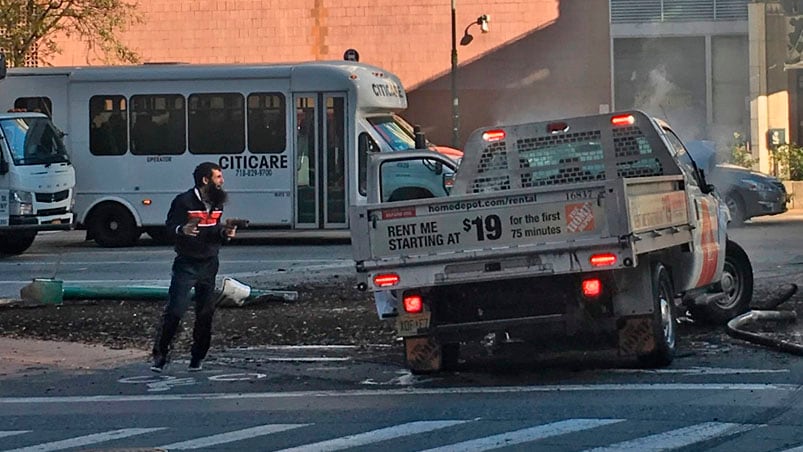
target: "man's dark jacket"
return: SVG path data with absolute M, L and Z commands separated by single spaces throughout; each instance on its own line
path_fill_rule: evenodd
M 167 216 L 166 223 L 167 232 L 171 238 L 175 237 L 175 249 L 178 255 L 199 259 L 217 256 L 221 245 L 229 240 L 225 235 L 223 227 L 220 223 L 223 210 L 221 206 L 213 206 L 209 212 L 204 204 L 198 197 L 194 188 L 174 197 Z M 199 233 L 196 237 L 185 235 L 181 229 L 192 217 L 200 220 L 198 225 Z

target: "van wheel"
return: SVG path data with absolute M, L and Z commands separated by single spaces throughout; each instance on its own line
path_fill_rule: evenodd
M 37 231 L 27 231 L 23 232 L 8 232 L 0 234 L 0 255 L 6 256 L 17 255 L 21 254 L 31 246 L 37 234 Z
M 672 363 L 676 349 L 677 335 L 677 327 L 674 302 L 674 292 L 668 270 L 659 263 L 654 266 L 652 274 L 652 287 L 654 311 L 652 321 L 652 332 L 655 344 L 655 348 L 652 352 L 638 357 L 639 362 L 648 367 L 664 367 Z
M 744 313 L 749 309 L 753 292 L 753 273 L 750 261 L 744 250 L 735 242 L 727 240 L 726 245 L 726 252 L 721 285 L 726 298 L 720 301 L 701 306 L 695 306 L 692 313 L 704 321 L 715 324 L 725 324 L 735 317 Z
M 141 232 L 135 222 L 134 218 L 128 209 L 119 204 L 109 203 L 102 204 L 95 208 L 89 221 L 90 234 L 98 245 L 104 247 L 120 247 L 131 246 L 139 239 Z

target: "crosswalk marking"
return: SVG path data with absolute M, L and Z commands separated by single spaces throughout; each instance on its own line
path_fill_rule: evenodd
M 17 435 L 27 433 L 31 431 L 25 430 L 21 430 L 19 431 L 0 431 L 0 438 Z
M 415 421 L 344 436 L 340 436 L 323 426 L 329 439 L 286 449 L 279 452 L 325 452 L 371 445 L 381 442 L 414 435 L 466 424 L 452 431 L 461 438 L 475 438 L 433 448 L 421 452 L 444 452 L 483 451 L 520 445 L 563 435 L 568 436 L 551 441 L 558 441 L 565 446 L 579 442 L 570 434 L 629 421 L 625 419 L 601 418 L 572 418 L 481 437 L 471 425 L 493 420 L 479 418 L 468 420 L 427 420 Z M 636 450 L 668 450 L 692 446 L 717 438 L 725 438 L 759 428 L 773 428 L 763 424 L 751 424 L 716 422 L 706 422 L 640 437 L 633 433 L 628 433 L 629 440 L 587 450 L 585 452 L 613 452 Z M 291 430 L 316 426 L 312 423 L 293 424 L 266 424 L 249 428 L 189 439 L 179 430 L 174 430 L 170 437 L 183 440 L 159 447 L 168 450 L 179 450 L 209 448 Z M 158 431 L 170 430 L 168 426 L 152 428 L 133 428 L 114 430 L 18 448 L 1 452 L 47 452 L 78 448 L 104 442 L 118 440 L 119 447 L 133 447 L 129 443 L 141 442 L 142 438 L 123 439 Z M 301 429 L 282 440 L 300 443 L 309 438 L 309 429 Z M 0 438 L 6 438 L 27 434 L 36 434 L 36 430 L 0 430 Z M 803 445 L 791 443 L 787 440 L 784 452 L 803 452 Z M 19 442 L 30 443 L 29 436 L 20 436 Z M 605 438 L 604 431 L 600 430 L 599 438 Z M 10 440 L 2 440 L 1 443 L 8 446 Z
M 520 444 L 526 442 L 538 440 L 550 437 L 617 423 L 624 421 L 624 419 L 570 419 L 509 432 L 430 449 L 422 452 L 456 452 L 469 450 L 474 451 L 483 451 Z
M 129 429 L 121 429 L 100 433 L 87 435 L 70 439 L 41 444 L 22 448 L 5 451 L 3 452 L 48 452 L 84 446 L 114 440 L 120 439 L 166 429 L 167 428 L 131 428 Z
M 181 442 L 174 443 L 159 447 L 159 449 L 172 450 L 180 450 L 204 448 L 254 437 L 272 434 L 305 426 L 310 424 L 269 424 L 220 434 L 218 434 Z
M 730 423 L 708 422 L 636 439 L 590 450 L 586 452 L 611 452 L 641 450 L 664 450 L 678 448 L 690 445 L 719 436 L 728 436 L 750 430 L 758 425 L 750 425 Z
M 417 421 L 386 428 L 371 431 L 359 434 L 350 435 L 335 439 L 282 450 L 281 452 L 291 452 L 314 451 L 319 452 L 332 451 L 361 446 L 387 440 L 401 437 L 440 429 L 464 423 L 470 421 L 462 420 L 448 420 L 444 421 Z

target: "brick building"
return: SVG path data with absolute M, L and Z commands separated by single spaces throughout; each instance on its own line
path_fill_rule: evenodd
M 410 108 L 404 116 L 412 122 L 422 124 L 430 140 L 448 145 L 452 137 L 451 52 L 451 4 L 444 0 L 418 0 L 401 2 L 388 0 L 164 0 L 149 0 L 138 2 L 143 21 L 122 34 L 124 42 L 140 54 L 143 62 L 229 63 L 280 62 L 341 59 L 346 48 L 358 49 L 360 61 L 380 66 L 399 75 L 408 90 Z M 610 108 L 612 83 L 608 0 L 456 0 L 456 24 L 457 42 L 466 30 L 476 38 L 467 46 L 458 46 L 458 90 L 460 102 L 460 146 L 474 128 L 495 123 L 593 113 Z M 64 52 L 47 63 L 57 66 L 93 64 L 91 54 L 79 43 L 64 41 Z M 490 33 L 480 34 L 479 26 L 469 26 L 482 14 L 491 15 Z

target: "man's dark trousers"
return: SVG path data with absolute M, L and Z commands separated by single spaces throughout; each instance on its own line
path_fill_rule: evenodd
M 219 261 L 217 256 L 199 259 L 179 255 L 175 258 L 172 268 L 172 274 L 167 303 L 163 315 L 161 329 L 155 343 L 153 352 L 155 356 L 167 357 L 171 343 L 176 333 L 182 318 L 192 300 L 191 289 L 195 287 L 195 309 L 196 317 L 193 332 L 192 358 L 198 360 L 204 359 L 210 346 L 211 338 L 211 330 L 215 309 L 214 298 L 215 278 L 218 271 Z

